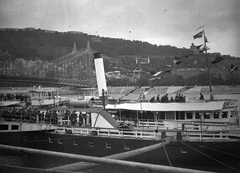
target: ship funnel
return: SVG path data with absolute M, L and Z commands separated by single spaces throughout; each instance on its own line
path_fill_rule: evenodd
M 105 73 L 103 61 L 102 54 L 100 52 L 92 54 L 94 55 L 94 62 L 96 73 L 97 83 L 98 87 L 99 97 L 106 96 L 104 97 L 108 96 L 107 88 L 106 83 Z

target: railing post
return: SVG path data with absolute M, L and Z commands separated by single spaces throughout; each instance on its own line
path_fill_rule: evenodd
M 166 137 L 166 132 L 161 132 L 161 139 L 165 139 Z
M 97 135 L 100 136 L 100 129 L 97 129 Z
M 177 140 L 182 140 L 182 133 L 178 131 L 177 134 Z

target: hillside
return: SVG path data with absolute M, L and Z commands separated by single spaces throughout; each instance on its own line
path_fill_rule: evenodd
M 3 53 L 7 51 L 11 54 L 13 59 L 19 58 L 32 59 L 38 58 L 40 59 L 51 60 L 67 54 L 72 51 L 73 43 L 75 42 L 78 50 L 85 49 L 88 41 L 90 41 L 91 47 L 95 50 L 101 51 L 104 54 L 115 57 L 123 55 L 143 55 L 147 56 L 152 55 L 179 55 L 186 50 L 175 48 L 177 47 L 165 46 L 160 46 L 152 45 L 146 42 L 125 40 L 121 39 L 105 38 L 97 36 L 76 32 L 59 32 L 51 31 L 51 32 L 39 29 L 29 29 L 0 29 L 0 49 Z
M 126 40 L 122 39 L 108 38 L 85 34 L 86 33 L 72 31 L 66 32 L 61 32 L 37 29 L 33 28 L 27 28 L 23 29 L 0 29 L 0 62 L 9 61 L 13 61 L 21 58 L 27 60 L 37 60 L 50 61 L 68 54 L 72 51 L 74 43 L 75 42 L 78 50 L 86 50 L 88 40 L 93 50 L 102 52 L 103 55 L 109 58 L 104 61 L 106 72 L 119 70 L 124 75 L 128 75 L 127 71 L 131 71 L 138 67 L 139 67 L 144 71 L 157 71 L 164 70 L 164 65 L 169 64 L 173 64 L 174 57 L 182 57 L 182 63 L 177 66 L 177 68 L 206 68 L 206 59 L 204 54 L 194 54 L 186 58 L 183 56 L 193 52 L 190 48 L 178 48 L 171 46 L 161 46 L 153 45 L 147 42 Z M 215 69 L 216 76 L 212 83 L 217 85 L 222 84 L 238 84 L 240 80 L 237 73 L 230 76 L 227 74 L 231 63 L 239 67 L 240 63 L 240 58 L 233 57 L 229 55 L 222 55 L 224 61 L 216 64 L 209 63 L 211 69 Z M 188 78 L 187 80 L 178 76 L 174 76 L 170 78 L 163 79 L 158 85 L 184 85 L 188 84 L 193 85 L 197 84 L 206 85 L 206 76 L 201 75 L 197 81 L 199 82 L 193 81 L 196 79 Z M 136 57 L 141 58 L 145 58 L 149 57 L 151 59 L 150 63 L 144 64 L 136 64 Z M 127 85 L 131 84 L 128 80 L 123 79 L 122 81 L 111 81 L 111 85 L 115 85 L 120 83 L 123 85 Z M 211 53 L 213 54 L 208 54 L 209 62 L 213 61 L 216 57 L 218 53 Z M 223 72 L 226 78 L 223 82 L 219 74 Z M 138 82 L 140 83 L 144 81 L 146 77 L 144 75 Z
M 30 28 L 26 28 L 24 29 L 0 29 L 0 54 L 1 60 L 4 60 L 4 53 L 8 52 L 11 56 L 12 59 L 23 58 L 28 60 L 32 59 L 33 60 L 37 58 L 40 59 L 49 61 L 60 57 L 67 54 L 72 50 L 74 42 L 76 43 L 78 51 L 79 50 L 85 49 L 88 41 L 90 42 L 91 47 L 95 50 L 100 51 L 104 54 L 109 56 L 113 58 L 128 56 L 134 56 L 145 57 L 149 56 L 154 57 L 170 57 L 186 55 L 189 51 L 189 49 L 178 48 L 171 46 L 161 46 L 153 45 L 149 43 L 140 41 L 133 41 L 121 39 L 109 38 L 101 37 L 93 35 L 89 35 L 81 32 L 62 32 L 52 31 Z M 226 57 L 235 59 L 236 58 L 229 55 L 224 56 Z

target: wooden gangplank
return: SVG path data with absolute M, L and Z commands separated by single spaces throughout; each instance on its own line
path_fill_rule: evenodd
M 119 160 L 103 157 L 105 158 L 100 158 L 91 156 L 72 154 L 49 151 L 34 149 L 19 147 L 3 145 L 0 144 L 0 148 L 3 149 L 13 151 L 24 152 L 34 154 L 40 154 L 50 156 L 60 157 L 64 158 L 75 159 L 87 162 L 95 163 L 100 164 L 104 164 L 116 166 L 121 166 L 126 167 L 143 170 L 156 171 L 166 173 L 195 173 L 207 173 L 206 171 L 202 171 L 190 169 L 173 167 L 167 166 L 157 165 L 144 163 L 144 164 L 136 162 Z M 19 167 L 19 171 L 16 172 L 30 172 L 30 170 L 34 171 L 34 173 L 51 172 L 59 173 L 62 172 L 69 172 L 67 171 L 63 171 L 47 169 L 48 170 L 28 168 Z M 2 171 L 8 172 L 12 172 L 10 165 L 8 170 L 6 166 L 0 166 L 1 172 L 2 173 L 4 172 Z M 159 144 L 154 144 L 157 145 L 161 145 L 157 147 L 159 147 L 164 144 L 161 143 Z M 15 170 L 18 168 L 14 168 Z

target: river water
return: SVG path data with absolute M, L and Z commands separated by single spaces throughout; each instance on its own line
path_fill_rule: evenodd
M 130 173 L 128 172 L 134 173 L 138 173 L 149 172 L 149 171 L 130 168 L 113 166 L 104 165 L 91 169 L 86 170 L 80 172 L 85 173 Z M 26 156 L 17 154 L 18 155 L 12 154 L 6 154 L 2 151 L 0 149 L 0 164 L 6 165 L 25 166 L 33 166 L 28 164 L 30 162 L 26 163 Z M 37 157 L 33 156 L 30 158 L 33 164 L 34 163 L 38 163 L 37 167 L 42 168 L 48 168 L 66 164 L 66 162 L 62 162 L 58 160 L 54 162 L 54 158 L 44 157 Z M 197 167 L 189 167 L 186 162 L 186 164 L 185 168 L 200 170 L 210 171 L 217 172 L 225 173 L 226 172 L 231 173 L 236 172 L 240 172 L 240 165 L 239 163 L 238 171 L 231 169 L 223 165 L 222 166 L 214 167 L 216 166 L 212 167 L 202 165 Z M 238 105 L 238 109 L 240 112 L 240 94 L 219 94 L 214 96 L 215 99 L 232 99 L 237 100 L 236 104 Z M 188 98 L 199 98 L 199 93 L 194 94 L 193 93 L 189 94 L 183 94 Z M 129 98 L 136 99 L 139 97 L 139 94 L 131 94 L 127 97 Z M 115 98 L 119 98 L 124 95 L 122 94 L 111 94 L 109 95 Z M 148 94 L 150 95 L 146 95 L 146 99 L 150 99 L 150 98 L 155 95 L 152 94 Z M 209 99 L 210 98 L 210 94 L 204 94 L 205 99 Z M 66 97 L 77 97 L 77 95 L 69 95 Z M 169 94 L 169 97 L 173 96 L 174 98 L 175 94 Z M 29 158 L 27 159 L 29 162 Z

